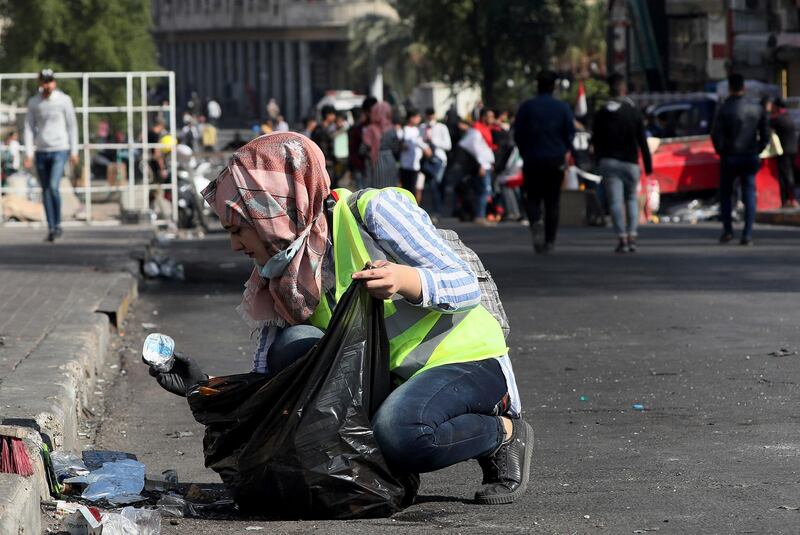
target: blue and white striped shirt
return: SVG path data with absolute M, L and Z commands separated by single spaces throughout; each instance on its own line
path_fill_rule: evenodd
M 365 225 L 370 234 L 376 238 L 381 248 L 399 263 L 413 267 L 419 272 L 422 284 L 422 301 L 419 306 L 446 313 L 465 311 L 480 304 L 481 292 L 477 278 L 469 266 L 443 241 L 426 212 L 414 204 L 403 194 L 395 190 L 383 190 L 369 203 L 365 215 Z
M 477 277 L 468 264 L 459 257 L 442 239 L 425 211 L 415 204 L 399 191 L 387 189 L 377 194 L 369 204 L 366 211 L 364 221 L 367 231 L 374 237 L 390 259 L 415 268 L 421 275 L 422 301 L 414 305 L 444 313 L 463 312 L 479 305 L 481 297 L 481 291 Z M 267 353 L 280 328 L 273 326 L 263 328 L 254 359 L 254 372 L 267 373 Z M 518 415 L 520 411 L 519 395 L 509 357 L 505 355 L 498 358 L 507 382 L 512 414 Z M 335 284 L 333 257 L 330 246 L 323 265 L 323 291 Z

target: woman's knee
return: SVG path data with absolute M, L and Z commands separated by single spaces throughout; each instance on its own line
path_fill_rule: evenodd
M 323 332 L 319 329 L 310 325 L 298 325 L 285 328 L 280 332 L 273 343 L 270 347 L 268 357 L 270 372 L 276 373 L 284 369 L 303 356 L 312 349 L 322 336 Z
M 437 452 L 434 429 L 428 425 L 420 423 L 418 418 L 413 418 L 410 412 L 399 407 L 395 407 L 390 398 L 377 412 L 372 423 L 374 435 L 384 457 L 391 466 L 411 472 L 425 472 L 430 470 L 431 461 L 435 456 Z

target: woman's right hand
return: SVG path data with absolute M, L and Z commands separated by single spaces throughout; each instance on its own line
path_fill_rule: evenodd
M 167 391 L 179 396 L 186 397 L 189 390 L 199 383 L 206 380 L 210 377 L 202 371 L 197 363 L 189 357 L 176 352 L 174 356 L 174 363 L 171 370 L 167 372 L 161 372 L 150 366 L 149 372 L 152 377 L 155 377 L 159 385 Z

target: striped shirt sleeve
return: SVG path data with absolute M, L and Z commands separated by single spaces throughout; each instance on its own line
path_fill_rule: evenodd
M 260 336 L 255 352 L 254 352 L 252 372 L 256 373 L 265 374 L 269 374 L 268 362 L 267 358 L 269 353 L 269 349 L 275 340 L 280 329 L 278 326 L 263 326 Z
M 417 206 L 401 193 L 393 190 L 383 190 L 368 205 L 365 215 L 365 223 L 368 231 L 376 238 L 382 248 L 400 263 L 413 267 L 419 272 L 422 284 L 422 300 L 419 306 L 446 313 L 460 312 L 475 307 L 480 303 L 481 293 L 477 277 L 471 269 L 441 238 L 426 212 Z

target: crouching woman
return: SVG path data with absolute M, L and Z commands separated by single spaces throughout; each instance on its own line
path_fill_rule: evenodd
M 362 280 L 369 294 L 385 301 L 385 321 L 390 344 L 390 367 L 399 384 L 382 404 L 372 421 L 375 437 L 387 461 L 397 469 L 412 472 L 430 472 L 475 458 L 483 469 L 483 485 L 474 497 L 479 504 L 511 503 L 525 492 L 529 476 L 533 444 L 533 429 L 521 419 L 519 397 L 501 326 L 481 304 L 478 279 L 466 263 L 443 241 L 425 213 L 409 194 L 394 188 L 354 192 L 330 189 L 324 158 L 318 147 L 305 137 L 292 133 L 275 133 L 256 138 L 235 153 L 226 169 L 203 193 L 230 235 L 231 248 L 254 259 L 254 270 L 246 284 L 240 314 L 261 333 L 254 357 L 253 373 L 275 374 L 302 356 L 322 337 L 336 303 L 353 280 Z M 150 372 L 165 389 L 179 395 L 208 377 L 193 360 L 183 356 L 170 373 Z

